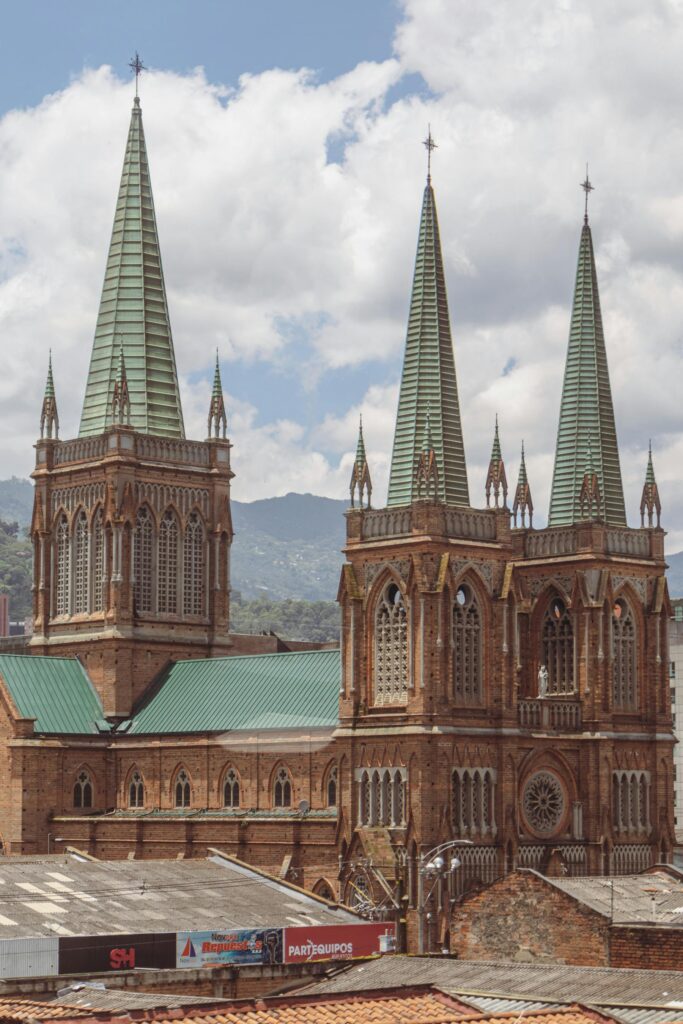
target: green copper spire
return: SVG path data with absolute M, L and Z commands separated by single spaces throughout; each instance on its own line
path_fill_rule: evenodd
M 515 527 L 518 525 L 518 515 L 522 529 L 526 527 L 526 518 L 528 514 L 528 524 L 531 528 L 533 524 L 533 503 L 526 470 L 524 443 L 522 440 L 521 453 L 521 459 L 516 489 L 512 509 L 513 523 Z
M 361 415 L 359 425 L 359 432 L 356 453 L 350 484 L 351 508 L 355 507 L 356 494 L 358 501 L 358 506 L 362 509 L 365 495 L 366 504 L 369 509 L 371 505 L 372 484 L 366 454 Z
M 589 445 L 592 449 L 590 456 L 601 498 L 601 516 L 608 525 L 626 525 L 624 500 L 616 432 L 591 232 L 586 213 L 581 237 L 569 340 L 560 413 L 548 526 L 570 525 L 581 519 L 581 493 Z M 592 188 L 587 178 L 584 187 Z
M 446 289 L 434 192 L 428 178 L 423 200 L 394 442 L 387 505 L 392 506 L 407 505 L 419 497 L 416 471 L 427 418 L 427 409 L 431 408 L 429 428 L 437 472 L 435 497 L 451 505 L 469 506 L 468 484 Z
M 80 426 L 80 436 L 97 435 L 111 424 L 112 401 L 118 364 L 119 348 L 123 346 L 130 399 L 130 425 L 140 432 L 167 437 L 185 437 L 175 361 L 140 106 L 137 95 L 133 107 L 115 216 Z
M 655 476 L 652 457 L 652 447 L 650 442 L 649 447 L 645 481 L 642 494 L 640 507 L 641 521 L 641 527 L 646 526 L 645 519 L 647 514 L 647 527 L 660 527 L 661 503 Z
M 40 429 L 40 438 L 44 437 L 58 439 L 59 427 L 59 422 L 53 376 L 51 354 L 51 349 L 49 355 L 48 370 L 41 412 Z
M 656 482 L 652 457 L 652 448 L 650 440 L 648 451 L 648 459 L 646 471 L 646 484 L 656 486 Z
M 506 474 L 499 437 L 498 417 L 496 414 L 494 436 L 491 455 L 485 486 L 486 504 L 490 507 L 492 493 L 494 501 L 494 507 L 499 508 L 502 499 L 502 506 L 506 508 L 508 489 Z
M 226 440 L 227 432 L 227 416 L 225 406 L 220 370 L 218 351 L 217 350 L 212 393 L 208 417 L 208 433 L 209 439 L 212 435 L 216 438 L 221 437 Z

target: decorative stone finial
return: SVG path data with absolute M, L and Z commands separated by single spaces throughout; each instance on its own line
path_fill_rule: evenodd
M 508 488 L 504 463 L 502 456 L 499 436 L 498 417 L 496 413 L 494 437 L 490 461 L 485 486 L 486 501 L 487 507 L 490 507 L 491 492 L 493 492 L 495 509 L 500 507 L 502 498 L 502 507 L 506 507 L 507 501 Z
M 227 433 L 227 417 L 224 400 L 220 371 L 219 359 L 217 350 L 213 386 L 208 417 L 208 436 L 211 437 L 226 439 Z
M 40 438 L 58 439 L 59 425 L 59 420 L 54 386 L 51 355 L 50 349 L 48 367 L 48 371 L 43 402 L 42 406 L 40 424 Z
M 363 434 L 362 414 L 360 418 L 356 455 L 352 471 L 350 486 L 351 507 L 355 508 L 355 500 L 357 494 L 358 507 L 363 509 L 364 495 L 367 509 L 371 507 L 372 484 L 367 460 Z
M 528 525 L 530 529 L 533 524 L 533 503 L 526 469 L 524 443 L 522 440 L 521 453 L 521 459 L 517 485 L 512 508 L 513 522 L 515 528 L 518 524 L 518 513 L 520 517 L 520 527 L 525 528 L 527 524 L 525 519 L 528 513 Z
M 647 512 L 647 526 L 660 528 L 661 504 L 653 466 L 651 441 L 649 442 L 648 460 L 640 507 L 641 527 L 645 526 L 645 516 Z

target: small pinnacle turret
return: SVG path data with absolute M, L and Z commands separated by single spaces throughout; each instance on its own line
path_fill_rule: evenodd
M 494 500 L 494 508 L 506 507 L 507 503 L 508 488 L 504 463 L 502 456 L 499 435 L 498 418 L 496 414 L 494 437 L 490 461 L 485 486 L 486 501 L 487 507 L 490 507 L 492 492 Z
M 217 351 L 212 393 L 208 417 L 208 438 L 212 437 L 226 439 L 227 433 L 227 417 L 224 400 L 218 353 Z
M 371 507 L 372 484 L 366 454 L 363 434 L 362 417 L 361 415 L 359 426 L 359 432 L 355 459 L 351 475 L 350 488 L 351 508 L 355 507 L 356 494 L 359 508 L 363 508 L 364 496 L 367 508 Z
M 58 439 L 59 425 L 59 420 L 54 386 L 51 355 L 50 350 L 47 376 L 44 396 L 41 413 L 40 426 L 40 438 Z
M 418 458 L 415 475 L 415 493 L 419 499 L 437 499 L 439 492 L 439 475 L 437 457 L 431 430 L 431 411 L 428 406 L 426 417 L 421 448 Z
M 123 344 L 121 343 L 117 370 L 114 383 L 111 410 L 113 424 L 130 426 L 130 400 L 124 354 Z
M 513 522 L 515 528 L 518 524 L 518 513 L 520 518 L 520 525 L 523 529 L 527 524 L 525 519 L 528 514 L 528 526 L 531 528 L 533 524 L 533 504 L 530 487 L 528 481 L 525 459 L 524 441 L 522 442 L 521 453 L 521 459 L 517 484 L 512 508 Z
M 601 519 L 601 496 L 600 485 L 593 461 L 591 439 L 589 434 L 585 468 L 579 498 L 579 506 L 581 519 Z
M 660 528 L 661 504 L 653 466 L 651 441 L 648 452 L 648 460 L 640 507 L 641 527 L 645 526 L 645 516 L 647 512 L 647 526 Z

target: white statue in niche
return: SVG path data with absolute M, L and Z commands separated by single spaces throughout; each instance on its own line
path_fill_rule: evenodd
M 541 665 L 538 674 L 538 697 L 542 698 L 547 696 L 548 688 L 548 671 L 545 665 Z

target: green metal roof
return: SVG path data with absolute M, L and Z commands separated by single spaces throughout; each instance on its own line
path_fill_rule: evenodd
M 111 422 L 111 404 L 121 348 L 124 353 L 131 408 L 130 425 L 143 433 L 173 437 L 184 437 L 184 428 L 171 331 L 140 106 L 136 96 L 132 113 L 116 210 L 81 419 L 80 436 L 99 435 Z
M 75 734 L 81 735 L 96 734 L 109 731 L 110 727 L 103 717 L 104 713 L 98 695 L 79 661 L 74 658 L 43 657 L 36 655 L 16 655 L 0 654 L 0 675 L 21 717 L 36 719 L 34 728 L 36 733 Z
M 626 525 L 625 509 L 617 440 L 591 232 L 586 219 L 582 230 L 560 413 L 548 526 L 568 525 L 581 520 L 579 501 L 589 447 L 601 494 L 603 519 L 610 525 Z
M 337 724 L 341 670 L 339 649 L 291 653 L 230 657 L 180 661 L 169 666 L 152 694 L 135 712 L 131 720 L 120 727 L 132 734 L 163 734 L 299 728 L 331 728 Z
M 429 409 L 430 430 L 438 468 L 437 498 L 454 506 L 469 506 L 468 483 L 446 289 L 434 192 L 429 179 L 424 193 L 395 434 L 387 505 L 392 506 L 409 504 L 418 497 L 415 474 Z

